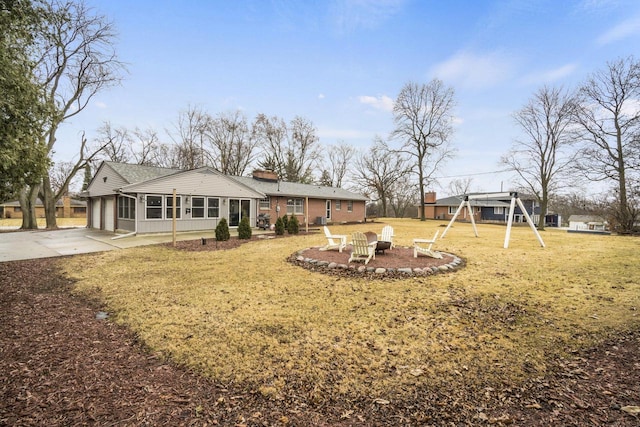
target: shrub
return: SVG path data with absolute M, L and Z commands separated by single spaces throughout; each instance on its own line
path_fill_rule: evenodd
M 278 235 L 283 235 L 285 230 L 284 223 L 284 221 L 282 217 L 278 217 L 275 223 L 275 234 Z
M 299 222 L 297 218 L 293 214 L 288 222 L 287 230 L 289 234 L 298 234 L 299 232 Z
M 252 232 L 249 219 L 248 217 L 244 217 L 240 222 L 239 226 L 238 227 L 238 235 L 239 239 L 243 239 L 246 240 L 251 238 Z
M 285 230 L 288 230 L 288 226 L 289 218 L 286 214 L 282 217 L 283 222 L 283 226 Z
M 215 232 L 216 240 L 221 241 L 226 241 L 230 239 L 230 234 L 228 224 L 226 218 L 222 217 L 220 221 L 216 227 Z

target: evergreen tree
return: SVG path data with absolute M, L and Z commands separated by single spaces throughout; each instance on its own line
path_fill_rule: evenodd
M 239 226 L 238 227 L 238 235 L 239 239 L 242 239 L 247 240 L 251 238 L 252 234 L 252 232 L 249 219 L 248 217 L 244 217 L 240 222 Z
M 226 241 L 230 239 L 230 234 L 228 224 L 226 218 L 222 217 L 215 230 L 215 232 L 216 240 L 221 241 Z

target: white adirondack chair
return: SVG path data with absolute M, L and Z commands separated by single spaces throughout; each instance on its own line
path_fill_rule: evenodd
M 360 232 L 354 232 L 352 235 L 352 252 L 348 262 L 357 261 L 364 261 L 365 265 L 369 262 L 372 258 L 375 259 L 375 253 L 377 241 L 369 242 L 367 238 L 364 233 Z
M 394 232 L 393 227 L 389 226 L 391 225 L 386 225 L 382 230 L 382 234 L 378 236 L 378 241 L 387 242 L 391 243 L 390 244 L 389 249 L 391 249 L 395 246 L 393 242 Z
M 334 249 L 338 249 L 340 253 L 346 247 L 347 237 L 346 235 L 332 235 L 329 230 L 327 226 L 324 226 L 324 230 L 325 236 L 327 240 L 327 245 L 321 248 L 322 251 Z
M 414 254 L 414 258 L 418 258 L 418 254 L 422 254 L 433 258 L 442 259 L 442 253 L 432 250 L 432 246 L 436 241 L 439 231 L 436 231 L 432 239 L 425 239 L 417 238 L 413 239 Z

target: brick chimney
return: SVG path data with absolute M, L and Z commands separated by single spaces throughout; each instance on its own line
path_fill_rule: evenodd
M 254 170 L 252 174 L 254 179 L 266 181 L 278 181 L 278 176 L 274 171 L 266 170 Z
M 71 200 L 69 196 L 67 195 L 63 195 L 62 200 L 63 198 L 63 217 L 66 218 L 70 218 L 71 216 Z
M 425 195 L 425 204 L 434 204 L 436 201 L 436 192 L 426 192 Z

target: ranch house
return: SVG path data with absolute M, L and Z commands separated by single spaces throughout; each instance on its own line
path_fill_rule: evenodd
M 252 177 L 237 177 L 225 175 L 209 167 L 187 170 L 182 170 L 104 161 L 99 167 L 83 195 L 87 200 L 87 224 L 89 228 L 101 229 L 114 232 L 135 234 L 172 232 L 173 226 L 173 207 L 175 190 L 176 231 L 181 232 L 215 229 L 221 218 L 226 218 L 230 227 L 237 227 L 246 216 L 254 227 L 265 214 L 273 224 L 279 215 L 296 215 L 302 227 L 312 224 L 323 224 L 327 222 L 351 222 L 364 221 L 366 197 L 343 189 L 281 181 L 274 173 L 265 171 L 255 171 Z
M 501 223 L 507 223 L 511 199 L 510 197 L 504 198 L 490 196 L 497 193 L 471 193 L 466 196 L 474 196 L 469 200 L 474 216 L 474 221 L 478 222 Z M 425 194 L 425 214 L 426 218 L 433 219 L 450 220 L 455 214 L 462 201 L 465 199 L 465 195 L 460 195 L 436 199 L 436 192 L 430 192 Z M 540 213 L 538 201 L 533 196 L 519 195 L 521 200 L 532 220 L 537 224 Z M 525 222 L 525 217 L 521 209 L 516 205 L 514 212 L 514 223 L 520 223 Z M 457 220 L 462 221 L 470 221 L 469 214 L 466 208 L 459 215 Z

